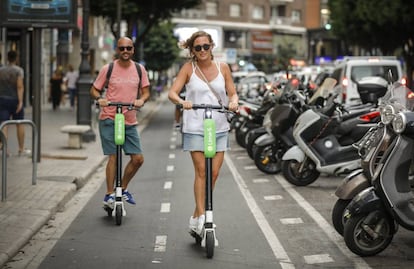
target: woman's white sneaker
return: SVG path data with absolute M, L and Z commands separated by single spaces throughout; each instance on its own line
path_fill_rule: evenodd
M 197 234 L 201 235 L 204 225 L 205 221 L 205 215 L 200 215 L 198 218 L 198 223 L 196 231 Z
M 198 223 L 198 217 L 194 218 L 192 215 L 189 220 L 189 232 L 192 233 L 190 232 L 195 232 L 197 231 Z

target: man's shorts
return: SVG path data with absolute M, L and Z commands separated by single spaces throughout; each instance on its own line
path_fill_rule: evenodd
M 114 121 L 110 119 L 99 120 L 99 128 L 102 147 L 104 155 L 111 155 L 116 154 L 116 147 L 114 139 Z M 125 125 L 125 142 L 122 146 L 123 150 L 127 155 L 136 154 L 142 154 L 142 149 L 140 136 L 137 130 L 136 125 Z
M 198 134 L 183 133 L 183 150 L 186 151 L 203 151 L 204 153 L 204 135 Z M 223 152 L 229 150 L 229 139 L 228 132 L 222 132 L 216 134 L 216 152 Z
M 16 111 L 18 103 L 18 99 L 14 98 L 4 97 L 0 97 L 0 122 L 1 122 L 12 119 L 16 120 L 23 119 L 24 117 L 24 111 L 22 107 L 22 110 L 18 113 L 16 113 Z

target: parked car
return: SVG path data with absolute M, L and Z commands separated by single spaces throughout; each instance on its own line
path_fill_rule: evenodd
M 406 80 L 404 79 L 400 61 L 396 57 L 390 56 L 378 56 L 360 57 L 345 57 L 344 59 L 337 63 L 331 77 L 338 81 L 338 87 L 342 87 L 342 94 L 341 98 L 343 103 L 350 104 L 363 103 L 359 94 L 357 86 L 359 81 L 366 77 L 381 77 L 388 81 L 388 74 L 390 70 L 394 78 L 392 82 L 398 81 L 405 84 Z
M 261 96 L 266 92 L 267 88 L 269 85 L 269 80 L 264 72 L 258 71 L 254 72 L 251 72 L 246 76 L 240 80 L 236 87 L 237 87 L 237 91 L 240 97 L 245 99 L 252 98 L 257 98 L 255 97 Z

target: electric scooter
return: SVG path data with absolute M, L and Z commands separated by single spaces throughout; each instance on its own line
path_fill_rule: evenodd
M 193 104 L 192 109 L 204 109 L 204 118 L 203 122 L 204 130 L 204 150 L 206 175 L 205 202 L 205 222 L 201 234 L 197 234 L 194 230 L 189 233 L 195 238 L 196 242 L 206 249 L 207 258 L 212 258 L 214 254 L 214 248 L 219 245 L 216 236 L 215 225 L 213 221 L 213 204 L 212 159 L 216 154 L 216 122 L 212 119 L 213 109 L 223 113 L 232 113 L 226 109 L 228 108 L 218 105 L 198 104 Z
M 122 111 L 122 107 L 127 107 L 128 111 L 136 109 L 133 103 L 109 102 L 107 106 L 116 106 L 116 112 L 114 120 L 114 139 L 116 146 L 116 168 L 115 191 L 115 201 L 113 207 L 104 204 L 104 209 L 107 213 L 109 217 L 111 216 L 115 217 L 115 221 L 117 225 L 122 225 L 122 218 L 126 216 L 126 211 L 122 195 L 122 146 L 125 141 L 125 117 Z

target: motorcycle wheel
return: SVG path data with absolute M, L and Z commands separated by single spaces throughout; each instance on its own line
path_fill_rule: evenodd
M 302 171 L 299 171 L 301 164 L 295 160 L 289 160 L 283 161 L 282 166 L 282 172 L 286 180 L 292 184 L 298 186 L 306 186 L 316 181 L 320 174 L 316 169 L 316 167 L 314 163 L 308 159 L 303 167 Z
M 244 148 L 246 147 L 245 138 L 247 132 L 243 131 L 242 130 L 244 126 L 243 124 L 240 128 L 235 129 L 235 139 L 238 145 Z
M 254 134 L 251 134 L 247 136 L 246 150 L 248 154 L 248 155 L 253 161 L 256 151 L 257 153 L 257 145 L 255 145 L 255 142 L 257 138 L 263 135 L 264 134 L 258 133 Z
M 344 229 L 344 240 L 348 248 L 354 253 L 362 257 L 373 256 L 381 252 L 386 249 L 393 239 L 394 231 L 394 225 L 393 220 L 380 212 L 371 212 L 369 215 L 361 214 L 350 217 L 345 224 Z M 373 218 L 371 214 L 377 214 Z M 375 234 L 376 238 L 371 235 Z
M 332 217 L 332 223 L 335 229 L 339 234 L 343 236 L 344 230 L 344 224 L 346 220 L 343 216 L 344 211 L 351 201 L 352 200 L 348 200 L 338 199 L 335 204 L 332 210 L 331 219 Z
M 263 146 L 258 146 L 256 149 L 255 155 L 254 156 L 254 160 L 255 164 L 259 170 L 267 174 L 276 174 L 280 172 L 281 170 L 281 165 L 282 161 L 281 159 L 277 157 L 277 152 L 274 152 L 274 149 L 272 145 L 267 145 Z

